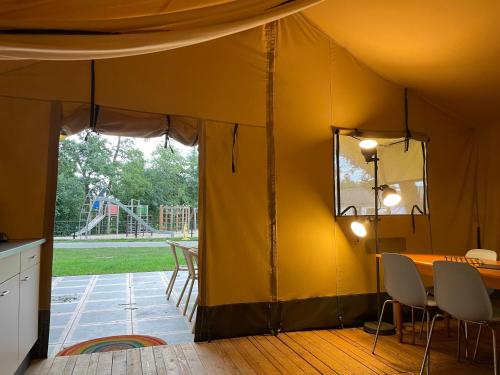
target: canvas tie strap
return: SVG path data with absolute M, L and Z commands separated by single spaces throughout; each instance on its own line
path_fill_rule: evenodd
M 407 92 L 407 88 L 405 88 L 404 91 L 404 110 L 405 130 L 406 134 L 405 138 L 404 147 L 406 153 L 409 149 L 409 141 L 412 137 L 409 127 L 408 114 L 408 103 Z
M 172 153 L 174 153 L 173 147 L 172 146 L 170 142 L 170 135 L 169 135 L 171 127 L 171 119 L 170 115 L 166 115 L 166 122 L 167 126 L 165 134 L 165 143 L 164 148 L 169 148 Z
M 232 142 L 232 159 L 231 164 L 232 174 L 236 173 L 237 150 L 236 143 L 237 145 L 238 135 L 238 131 L 239 125 L 237 122 L 235 125 L 234 123 Z
M 85 137 L 85 141 L 87 142 L 90 132 L 97 133 L 96 127 L 100 109 L 99 105 L 95 105 L 95 62 L 96 61 L 92 60 L 90 70 L 90 103 L 89 120 L 89 124 L 91 131 L 87 133 Z

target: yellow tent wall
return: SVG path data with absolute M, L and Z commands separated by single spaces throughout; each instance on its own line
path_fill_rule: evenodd
M 481 242 L 482 248 L 493 249 L 498 249 L 500 242 L 500 234 L 498 230 L 498 226 L 500 222 L 499 207 L 500 209 L 500 199 L 499 186 L 500 176 L 498 167 L 500 160 L 498 149 L 498 140 L 500 136 L 500 130 L 498 124 L 493 124 L 489 126 L 476 128 L 478 163 L 478 182 L 477 186 L 478 196 L 478 210 L 474 216 L 476 227 L 479 227 L 481 232 Z
M 54 221 L 54 208 L 56 188 L 57 166 L 57 145 L 59 134 L 58 121 L 60 104 L 51 102 L 11 98 L 1 98 L 0 103 L 0 169 L 2 173 L 2 179 L 0 199 L 0 227 L 12 240 L 46 238 L 46 242 L 42 247 L 40 287 L 40 320 L 47 323 L 49 319 L 52 259 L 52 237 Z M 45 345 L 48 345 L 48 324 L 41 324 L 39 337 L 46 339 Z
M 277 53 L 275 105 L 276 117 L 276 159 L 278 230 L 278 299 L 282 301 L 303 300 L 304 308 L 296 301 L 283 306 L 283 321 L 294 328 L 309 328 L 327 321 L 334 326 L 338 312 L 332 309 L 337 302 L 330 299 L 308 301 L 311 297 L 344 296 L 339 301 L 346 311 L 340 311 L 345 324 L 360 323 L 355 313 L 367 313 L 354 305 L 368 306 L 365 295 L 375 291 L 375 268 L 374 255 L 366 253 L 364 241 L 358 243 L 351 234 L 345 219 L 335 220 L 333 216 L 333 157 L 331 125 L 363 129 L 402 130 L 404 122 L 403 111 L 403 89 L 382 79 L 360 64 L 350 55 L 299 15 L 280 21 Z M 409 216 L 383 218 L 380 227 L 381 237 L 401 237 L 406 239 L 407 251 L 416 252 L 462 253 L 473 244 L 470 237 L 471 229 L 473 181 L 470 177 L 474 170 L 471 131 L 412 94 L 410 98 L 410 128 L 425 133 L 432 139 L 429 145 L 429 190 L 432 229 L 426 217 L 419 218 L 416 234 L 411 234 L 411 221 Z M 321 320 L 315 321 L 321 313 L 317 309 L 323 305 L 325 309 Z M 303 312 L 301 326 L 296 319 L 299 311 Z M 450 224 L 454 229 L 454 236 L 449 235 Z M 289 322 L 287 313 L 293 317 Z
M 105 106 L 149 112 L 199 117 L 204 120 L 200 130 L 200 214 L 203 221 L 200 233 L 201 253 L 201 297 L 197 323 L 197 340 L 272 331 L 337 326 L 341 316 L 344 324 L 357 324 L 366 318 L 372 318 L 375 283 L 374 255 L 367 252 L 364 240 L 357 243 L 348 229 L 348 218 L 334 218 L 332 125 L 353 128 L 387 130 L 403 130 L 403 88 L 381 78 L 360 63 L 299 14 L 277 22 L 274 54 L 270 54 L 268 32 L 262 27 L 202 44 L 157 54 L 96 62 L 96 103 Z M 381 237 L 397 237 L 406 239 L 406 250 L 413 252 L 462 253 L 475 244 L 473 222 L 474 182 L 476 160 L 474 131 L 411 93 L 410 98 L 410 129 L 429 135 L 429 183 L 430 217 L 417 217 L 417 232 L 412 234 L 410 216 L 384 217 L 380 223 Z M 8 105 L 7 96 L 88 103 L 89 83 L 89 61 L 76 62 L 37 62 L 5 63 L 0 69 L 0 93 L 3 105 Z M 43 197 L 42 185 L 55 183 L 54 161 L 47 158 L 47 148 L 35 148 L 29 155 L 41 163 L 41 174 L 33 184 L 35 192 Z M 50 121 L 25 116 L 30 134 L 49 147 Z M 46 285 L 50 285 L 51 250 L 49 245 L 44 252 L 43 275 Z M 35 210 L 31 216 L 41 229 L 47 221 L 47 211 Z M 3 145 L 26 142 L 22 134 L 14 133 L 14 137 L 2 138 Z M 12 174 L 12 191 L 26 184 L 20 174 Z M 271 221 L 274 208 L 276 212 L 276 244 L 271 241 Z M 47 193 L 39 202 L 49 206 L 49 218 L 53 219 L 53 206 Z M 49 287 L 42 289 L 43 301 L 49 301 Z M 49 232 L 37 231 L 28 236 L 50 236 Z M 233 144 L 234 124 L 239 124 L 237 139 Z M 14 168 L 21 162 L 6 158 Z M 232 171 L 233 154 L 236 159 L 236 171 Z M 15 114 L 23 117 L 31 108 Z

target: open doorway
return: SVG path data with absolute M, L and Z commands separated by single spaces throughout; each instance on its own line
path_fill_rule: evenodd
M 81 133 L 61 139 L 59 149 L 59 167 L 55 225 L 50 338 L 49 343 L 49 356 L 55 355 L 64 349 L 78 343 L 103 337 L 125 335 L 142 335 L 153 336 L 168 343 L 193 342 L 192 323 L 188 320 L 197 297 L 197 287 L 195 283 L 186 309 L 187 293 L 180 297 L 189 272 L 181 270 L 177 276 L 169 299 L 166 294 L 175 266 L 175 260 L 167 241 L 173 241 L 190 248 L 197 247 L 198 227 L 198 147 L 187 147 L 171 139 L 166 146 L 164 138 L 145 139 L 100 135 L 93 133 Z M 181 253 L 178 260 L 185 269 L 185 260 Z

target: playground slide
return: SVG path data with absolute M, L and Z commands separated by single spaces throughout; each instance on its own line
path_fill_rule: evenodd
M 117 205 L 136 220 L 140 225 L 148 231 L 150 232 L 157 233 L 171 233 L 173 232 L 165 231 L 158 231 L 160 230 L 154 228 L 147 223 L 126 206 L 123 204 L 118 200 L 114 198 L 106 197 L 97 197 L 96 201 L 97 200 L 100 201 L 104 201 L 113 204 Z
M 80 236 L 85 234 L 90 231 L 104 219 L 106 215 L 102 214 L 98 215 L 87 224 L 89 225 L 86 225 L 78 231 L 73 234 L 76 236 Z

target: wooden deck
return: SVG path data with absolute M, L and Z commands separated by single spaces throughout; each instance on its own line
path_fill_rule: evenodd
M 423 343 L 411 344 L 398 344 L 396 336 L 381 337 L 376 355 L 370 354 L 373 336 L 365 333 L 360 329 L 343 329 L 285 333 L 275 336 L 258 336 L 215 341 L 207 343 L 173 345 L 87 355 L 52 358 L 34 363 L 25 374 L 32 375 L 46 375 L 157 374 L 316 374 L 413 374 L 418 372 L 423 354 Z M 485 335 L 479 357 L 480 364 L 456 363 L 456 337 L 447 338 L 443 331 L 437 331 L 431 359 L 432 363 L 431 374 L 492 374 L 490 343 L 491 339 Z M 411 335 L 406 335 L 406 342 L 410 339 Z

